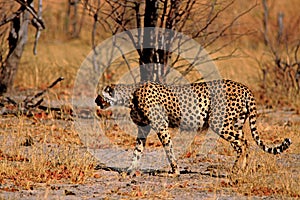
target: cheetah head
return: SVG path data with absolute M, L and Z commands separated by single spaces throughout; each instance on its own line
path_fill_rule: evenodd
M 111 86 L 107 86 L 102 90 L 102 94 L 100 94 L 96 97 L 95 102 L 101 109 L 105 109 L 116 104 L 117 100 L 114 96 L 114 89 L 115 85 L 109 85 Z

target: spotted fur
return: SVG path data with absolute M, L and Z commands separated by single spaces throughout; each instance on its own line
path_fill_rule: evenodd
M 237 153 L 237 157 L 233 169 L 234 173 L 245 167 L 247 155 L 246 150 L 247 146 L 247 142 L 244 137 L 243 127 L 247 118 L 249 118 L 250 127 L 253 138 L 258 146 L 264 151 L 273 154 L 280 154 L 290 146 L 291 140 L 287 138 L 279 145 L 274 147 L 267 146 L 260 138 L 256 126 L 257 112 L 255 99 L 251 91 L 245 85 L 229 80 L 216 80 L 214 81 L 195 83 L 188 85 L 165 85 L 151 82 L 147 82 L 136 85 L 112 85 L 105 87 L 101 94 L 97 96 L 95 102 L 103 109 L 115 105 L 129 107 L 131 110 L 131 117 L 134 123 L 138 125 L 138 134 L 132 164 L 128 170 L 133 171 L 137 168 L 138 162 L 141 157 L 147 138 L 151 128 L 155 130 L 160 140 L 163 145 L 172 169 L 172 173 L 179 174 L 179 170 L 173 150 L 171 138 L 169 132 L 169 127 L 178 127 L 183 130 L 201 131 L 205 128 L 209 127 L 221 137 L 229 142 Z

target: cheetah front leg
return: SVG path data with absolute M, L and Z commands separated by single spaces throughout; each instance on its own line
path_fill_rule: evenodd
M 180 174 L 180 173 L 175 156 L 173 150 L 173 146 L 172 141 L 170 136 L 169 131 L 167 127 L 160 129 L 157 134 L 165 150 L 167 158 L 171 166 L 172 171 L 171 172 L 173 176 L 179 176 Z
M 140 158 L 141 158 L 144 148 L 145 148 L 146 140 L 151 128 L 148 124 L 147 126 L 138 126 L 138 133 L 136 141 L 136 145 L 133 154 L 133 158 L 131 166 L 127 169 L 127 174 L 132 175 L 135 173 L 138 167 Z

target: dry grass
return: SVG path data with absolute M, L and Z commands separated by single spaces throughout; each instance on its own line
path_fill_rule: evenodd
M 79 40 L 65 41 L 58 41 L 54 43 L 50 43 L 46 41 L 41 41 L 39 44 L 38 55 L 36 56 L 32 55 L 31 48 L 32 50 L 32 43 L 30 43 L 26 46 L 26 50 L 22 58 L 15 82 L 15 87 L 20 89 L 33 88 L 44 88 L 59 77 L 63 76 L 66 79 L 59 85 L 62 87 L 68 89 L 72 89 L 76 75 L 81 63 L 90 51 L 90 46 L 82 41 L 78 39 Z
M 261 136 L 266 142 L 270 141 L 274 141 L 274 143 L 280 143 L 284 137 L 292 138 L 290 139 L 294 142 L 288 151 L 282 155 L 276 156 L 265 153 L 260 150 L 255 150 L 250 153 L 249 166 L 247 171 L 242 175 L 241 179 L 243 183 L 236 190 L 250 196 L 274 196 L 282 198 L 287 196 L 292 197 L 299 197 L 300 195 L 299 191 L 300 185 L 298 181 L 300 177 L 299 170 L 299 162 L 297 165 L 297 160 L 299 157 L 295 159 L 294 155 L 299 155 L 299 148 L 300 142 L 298 137 L 299 133 L 299 124 L 290 127 L 278 126 L 272 126 L 264 125 L 260 127 Z M 256 146 L 253 142 L 252 145 Z
M 133 179 L 116 174 L 111 173 L 107 175 L 101 171 L 95 173 L 93 169 L 96 163 L 95 159 L 86 151 L 71 121 L 56 120 L 49 117 L 45 119 L 21 117 L 2 117 L 0 125 L 0 135 L 2 142 L 0 148 L 0 181 L 2 185 L 1 190 L 8 191 L 17 191 L 21 189 L 31 190 L 40 187 L 39 184 L 53 185 L 59 183 L 68 183 L 84 184 L 92 181 L 94 176 L 99 184 L 102 180 L 104 185 L 110 178 L 111 188 L 107 195 L 117 195 L 124 198 L 171 198 L 179 192 L 189 195 L 198 193 L 248 196 L 266 196 L 278 198 L 300 197 L 300 186 L 298 181 L 300 177 L 299 166 L 299 156 L 300 142 L 299 137 L 300 123 L 296 121 L 286 124 L 274 119 L 271 115 L 266 114 L 261 116 L 258 126 L 262 139 L 269 143 L 273 141 L 278 144 L 285 137 L 291 138 L 293 142 L 289 150 L 282 154 L 275 156 L 262 152 L 255 144 L 249 132 L 249 128 L 245 127 L 247 138 L 251 143 L 248 169 L 239 177 L 239 184 L 232 186 L 228 184 L 227 180 L 190 174 L 186 174 L 180 179 L 167 179 L 163 177 L 153 177 L 146 175 L 138 175 L 137 179 Z M 207 158 L 198 157 L 197 153 L 201 153 L 197 149 L 205 139 L 205 134 L 200 134 L 189 151 L 179 158 L 182 166 L 189 168 L 191 164 L 195 169 L 204 164 L 220 166 L 220 170 L 230 170 L 235 154 L 231 146 L 226 141 L 218 140 L 218 144 L 214 150 L 210 152 Z M 124 148 L 133 149 L 135 139 L 120 129 L 116 124 L 99 122 L 107 129 L 106 136 L 113 143 Z M 154 134 L 153 134 L 147 141 L 147 149 L 162 148 Z M 129 186 L 112 186 L 120 184 L 123 180 L 136 183 Z M 209 155 L 216 155 L 221 156 L 218 160 Z
M 247 123 L 244 129 L 246 138 L 250 143 L 248 165 L 246 169 L 238 178 L 239 184 L 231 186 L 227 181 L 221 180 L 216 183 L 216 185 L 209 188 L 218 191 L 226 191 L 230 193 L 237 193 L 250 198 L 254 196 L 271 196 L 277 198 L 284 199 L 289 197 L 298 198 L 300 197 L 300 184 L 298 180 L 300 179 L 299 162 L 300 142 L 299 137 L 300 123 L 297 121 L 288 125 L 282 124 L 278 125 L 278 121 L 272 117 L 264 116 L 259 117 L 258 129 L 261 137 L 268 145 L 273 145 L 281 143 L 284 138 L 289 138 L 293 141 L 291 147 L 283 154 L 275 156 L 264 152 L 257 146 L 252 137 Z M 218 173 L 224 173 L 224 168 L 226 172 L 225 173 L 229 173 L 234 160 L 236 155 L 232 148 L 226 140 L 218 139 L 216 147 L 208 154 L 217 155 L 224 155 L 225 157 L 215 160 L 208 156 L 199 160 L 201 162 L 209 162 L 213 165 L 217 164 Z M 190 149 L 180 159 L 184 159 L 192 158 L 198 160 L 199 146 L 205 141 L 205 134 L 201 134 L 196 137 Z M 224 159 L 229 157 L 233 160 Z M 275 144 L 269 142 L 271 141 Z
M 12 185 L 14 189 L 18 188 L 31 189 L 38 183 L 57 183 L 61 182 L 72 183 L 82 183 L 93 173 L 94 159 L 83 149 L 79 137 L 72 127 L 71 122 L 61 122 L 53 120 L 47 121 L 42 120 L 38 121 L 26 118 L 5 117 L 0 119 L 1 123 L 0 134 L 2 143 L 0 149 L 0 178 L 1 184 L 8 186 Z M 1 189 L 9 189 L 5 187 Z

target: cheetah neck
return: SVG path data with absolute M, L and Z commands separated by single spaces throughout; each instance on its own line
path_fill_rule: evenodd
M 114 105 L 118 106 L 122 106 L 130 108 L 133 96 L 134 91 L 141 85 L 139 84 L 132 84 L 128 85 L 122 84 L 117 84 L 114 91 L 115 92 L 114 99 L 115 97 L 115 101 Z

